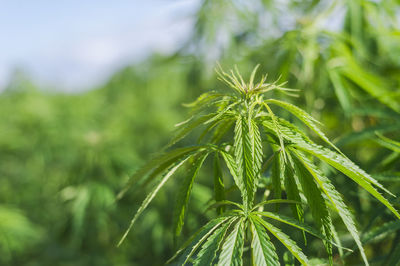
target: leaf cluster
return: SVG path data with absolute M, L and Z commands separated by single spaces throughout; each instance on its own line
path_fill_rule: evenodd
M 306 240 L 305 231 L 322 239 L 331 265 L 333 261 L 333 246 L 337 246 L 340 254 L 343 254 L 343 247 L 335 235 L 336 229 L 332 222 L 332 213 L 336 213 L 341 219 L 355 242 L 366 265 L 368 261 L 361 242 L 354 219 L 342 196 L 316 162 L 318 160 L 338 170 L 352 180 L 389 209 L 395 216 L 400 217 L 398 212 L 380 191 L 390 194 L 378 181 L 361 169 L 343 154 L 321 131 L 319 122 L 302 109 L 290 103 L 268 97 L 269 92 L 276 90 L 291 95 L 297 90 L 285 88 L 283 84 L 265 82 L 268 76 L 262 76 L 258 82 L 254 82 L 258 65 L 253 71 L 247 83 L 236 68 L 227 74 L 221 68 L 217 69 L 218 78 L 231 88 L 228 92 L 211 92 L 203 94 L 195 101 L 185 106 L 192 107 L 192 117 L 178 125 L 176 136 L 171 141 L 167 148 L 177 143 L 193 131 L 203 127 L 197 145 L 169 150 L 151 160 L 132 177 L 120 197 L 132 186 L 139 187 L 152 182 L 153 187 L 134 216 L 128 229 L 119 244 L 123 241 L 139 216 L 146 208 L 161 188 L 182 165 L 189 163 L 190 169 L 178 190 L 174 214 L 174 234 L 177 238 L 182 230 L 193 185 L 201 167 L 209 155 L 214 157 L 214 200 L 218 215 L 203 227 L 190 239 L 183 246 L 170 261 L 177 259 L 181 264 L 210 265 L 214 263 L 221 265 L 242 265 L 244 251 L 250 248 L 253 265 L 268 265 L 280 264 L 272 237 L 282 243 L 301 264 L 308 265 L 308 259 L 297 242 L 271 223 L 271 219 L 288 224 L 301 230 Z M 273 109 L 279 107 L 294 115 L 321 139 L 329 148 L 317 144 L 294 124 L 276 114 Z M 269 168 L 274 200 L 266 201 L 257 193 L 264 175 Z M 222 165 L 227 169 L 236 189 L 240 192 L 241 202 L 231 201 L 226 194 L 224 173 Z M 293 218 L 278 213 L 280 203 L 290 203 Z M 316 229 L 305 224 L 304 212 L 310 210 Z M 275 212 L 263 211 L 263 205 L 273 203 L 278 205 Z M 226 205 L 236 207 L 229 210 Z

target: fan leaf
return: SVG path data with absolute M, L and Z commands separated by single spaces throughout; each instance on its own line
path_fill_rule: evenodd
M 221 248 L 221 244 L 225 236 L 228 229 L 231 225 L 234 220 L 235 219 L 231 219 L 222 226 L 216 230 L 215 231 L 207 240 L 204 244 L 199 252 L 195 261 L 194 260 L 194 265 L 196 266 L 209 265 L 213 265 L 213 263 L 216 257 L 217 252 Z
M 309 265 L 309 263 L 307 257 L 302 251 L 300 247 L 296 244 L 296 242 L 289 238 L 289 236 L 284 233 L 278 228 L 267 222 L 257 216 L 253 215 L 252 218 L 256 220 L 265 228 L 270 232 L 288 249 L 297 259 L 302 265 Z
M 193 184 L 198 172 L 209 153 L 200 153 L 195 156 L 193 165 L 191 167 L 190 173 L 184 179 L 180 186 L 177 197 L 175 208 L 173 221 L 174 227 L 174 236 L 176 237 L 180 235 L 184 222 L 184 220 Z
M 279 266 L 279 259 L 274 246 L 271 241 L 267 233 L 262 225 L 251 217 L 251 224 L 252 240 L 251 244 L 252 252 L 252 264 L 255 266 Z
M 341 151 L 325 136 L 325 134 L 319 129 L 318 125 L 320 122 L 315 119 L 305 111 L 298 107 L 289 103 L 274 99 L 270 99 L 265 101 L 279 106 L 285 109 L 294 115 L 299 119 L 313 131 L 323 140 L 339 152 Z
M 296 155 L 291 157 L 294 163 L 296 174 L 300 182 L 304 195 L 307 200 L 308 206 L 310 207 L 313 218 L 324 237 L 329 240 L 324 242 L 325 246 L 331 262 L 332 262 L 332 246 L 330 242 L 332 238 L 332 231 L 331 233 L 332 221 L 329 212 L 324 199 L 322 195 L 320 190 L 315 182 L 313 177 L 298 158 Z
M 170 170 L 158 183 L 153 189 L 147 196 L 132 219 L 128 228 L 122 237 L 118 244 L 118 246 L 120 246 L 127 236 L 129 232 L 132 228 L 134 224 L 143 211 L 144 211 L 155 196 L 161 188 L 176 171 L 179 167 L 183 165 L 188 159 L 189 158 L 186 158 L 179 163 Z
M 233 230 L 227 237 L 222 246 L 221 253 L 219 257 L 218 266 L 237 266 L 242 265 L 242 257 L 244 241 L 244 235 L 245 231 L 244 226 L 244 222 L 241 218 L 236 224 Z
M 304 165 L 307 169 L 313 176 L 315 181 L 319 184 L 319 186 L 332 204 L 331 205 L 334 210 L 338 213 L 351 235 L 355 241 L 359 249 L 365 264 L 369 265 L 357 231 L 352 215 L 345 204 L 340 194 L 331 183 L 329 179 L 323 175 L 323 173 L 305 157 L 301 157 L 299 154 L 298 158 L 302 161 Z

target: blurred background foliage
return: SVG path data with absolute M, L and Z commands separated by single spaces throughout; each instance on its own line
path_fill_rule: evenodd
M 400 0 L 302 1 L 271 0 L 229 1 L 203 0 L 195 16 L 195 24 L 190 37 L 173 55 L 153 55 L 140 63 L 125 67 L 113 75 L 105 84 L 87 92 L 69 94 L 41 89 L 22 71 L 17 72 L 7 87 L 0 95 L 0 123 L 0 265 L 161 265 L 172 255 L 175 248 L 171 231 L 172 216 L 171 207 L 175 200 L 174 187 L 180 183 L 179 177 L 171 181 L 159 195 L 120 248 L 115 247 L 146 193 L 130 193 L 116 203 L 115 197 L 132 173 L 154 153 L 161 150 L 171 136 L 175 124 L 189 117 L 182 103 L 191 101 L 203 92 L 224 86 L 216 78 L 213 70 L 218 60 L 225 69 L 237 64 L 242 73 L 249 73 L 258 62 L 262 72 L 269 74 L 269 80 L 288 81 L 287 87 L 301 89 L 299 97 L 294 100 L 282 94 L 270 96 L 283 98 L 304 108 L 324 124 L 324 130 L 346 155 L 379 180 L 396 195 L 400 195 Z M 382 206 L 339 173 L 326 168 L 327 172 L 352 209 L 364 239 L 367 255 L 373 265 L 395 265 L 400 259 L 400 223 Z M 205 210 L 211 195 L 210 168 L 202 172 L 199 183 L 194 189 L 190 210 L 183 234 L 188 237 L 214 213 Z M 314 240 L 303 247 L 309 257 L 325 256 L 320 241 Z M 356 248 L 338 219 L 334 217 L 342 242 L 347 247 Z M 357 250 L 350 254 L 343 254 L 344 261 L 352 265 L 361 263 Z M 194 135 L 182 144 L 191 144 L 197 140 Z M 392 198 L 394 205 L 400 210 L 400 200 Z M 336 254 L 335 263 L 344 263 Z M 296 239 L 302 238 L 301 234 L 293 233 Z M 265 175 L 267 187 L 269 171 Z M 325 262 L 315 258 L 316 264 Z M 287 264 L 293 259 L 286 257 Z

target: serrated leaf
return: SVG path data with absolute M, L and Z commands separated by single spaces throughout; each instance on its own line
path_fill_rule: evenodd
M 289 103 L 274 99 L 268 99 L 270 100 L 266 100 L 266 102 L 272 103 L 277 105 L 285 109 L 294 115 L 299 119 L 313 131 L 323 140 L 332 147 L 339 152 L 341 151 L 325 136 L 325 135 L 319 128 L 317 124 L 321 124 L 319 122 L 306 112 L 300 108 L 296 106 Z
M 285 170 L 285 175 L 284 181 L 285 189 L 287 196 L 288 199 L 293 201 L 300 202 L 301 202 L 300 193 L 297 186 L 294 175 L 293 171 L 290 165 L 286 165 Z M 292 212 L 294 217 L 299 221 L 304 221 L 304 212 L 302 207 L 300 204 L 296 204 L 291 206 Z
M 310 145 L 305 145 L 299 146 L 299 148 L 319 158 L 340 171 L 350 178 L 355 182 L 366 190 L 377 199 L 382 203 L 388 207 L 399 219 L 400 215 L 396 209 L 390 204 L 388 200 L 381 195 L 372 185 L 372 184 L 380 188 L 393 196 L 393 194 L 386 189 L 377 181 L 347 158 L 328 149 L 319 146 L 314 144 L 314 145 L 308 144 Z
M 227 220 L 225 220 L 220 223 L 216 225 L 212 228 L 201 238 L 200 238 L 198 242 L 194 244 L 190 251 L 190 252 L 187 256 L 185 260 L 182 264 L 183 265 L 185 265 L 188 261 L 194 254 L 197 250 L 210 235 L 224 222 Z
M 315 180 L 319 185 L 319 186 L 324 192 L 328 199 L 332 204 L 333 209 L 338 213 L 345 225 L 355 241 L 359 249 L 365 264 L 369 265 L 357 231 L 352 215 L 345 204 L 340 194 L 331 183 L 329 179 L 323 175 L 321 171 L 306 158 L 298 156 L 298 158 L 302 161 L 304 165 L 307 169 L 313 176 Z
M 281 129 L 281 126 L 283 130 L 286 131 L 290 130 L 300 137 L 303 140 L 307 142 L 311 142 L 311 140 L 301 131 L 296 126 L 292 124 L 288 121 L 282 118 L 276 118 L 278 124 Z M 264 126 L 265 131 L 271 134 L 277 134 L 274 129 L 275 126 L 271 118 L 268 116 L 263 115 L 260 118 L 262 122 L 263 128 Z M 281 133 L 279 134 L 283 135 L 281 137 L 285 137 L 285 134 Z
M 332 166 L 340 171 L 350 178 L 366 190 L 373 196 L 386 206 L 400 219 L 400 215 L 396 209 L 390 204 L 388 200 L 381 195 L 372 185 L 374 185 L 380 188 L 389 194 L 394 195 L 386 189 L 377 181 L 368 174 L 361 169 L 356 165 L 349 159 L 343 155 L 335 152 L 323 147 L 303 138 L 302 135 L 289 129 L 285 127 L 281 126 L 281 131 L 286 139 L 294 143 L 297 149 L 299 149 L 318 158 Z
M 276 254 L 276 250 L 263 226 L 255 220 L 250 216 L 252 222 L 251 224 L 252 240 L 251 244 L 252 256 L 252 265 L 257 266 L 280 266 L 278 255 Z
M 289 236 L 282 232 L 282 231 L 271 224 L 258 217 L 253 215 L 253 219 L 255 219 L 277 238 L 297 259 L 302 265 L 309 265 L 309 263 L 307 257 L 302 251 L 300 247 L 296 244 L 296 242 L 289 238 Z
M 308 233 L 332 244 L 336 246 L 338 245 L 314 228 L 304 223 L 299 222 L 295 219 L 277 213 L 267 212 L 263 211 L 265 212 L 252 212 L 255 214 L 259 215 L 276 220 L 289 225 L 293 227 L 297 228 Z
M 285 149 L 285 148 L 281 132 L 280 131 L 279 122 L 278 124 L 277 119 L 278 119 L 272 111 L 271 109 L 265 101 L 264 100 L 263 104 L 266 108 L 269 114 L 270 121 L 271 123 L 269 127 L 269 128 L 275 135 L 278 138 L 280 147 L 283 152 Z M 283 153 L 283 160 L 286 161 L 286 155 L 287 154 Z
M 320 190 L 315 182 L 313 177 L 298 158 L 295 154 L 295 156 L 291 156 L 295 167 L 296 174 L 300 182 L 304 195 L 307 200 L 308 206 L 310 207 L 313 218 L 321 232 L 329 241 L 324 243 L 331 263 L 332 265 L 332 244 L 329 242 L 332 238 L 332 231 L 331 233 L 332 222 L 331 217 Z
M 216 230 L 215 231 L 207 240 L 202 247 L 198 254 L 196 259 L 193 264 L 196 266 L 209 265 L 213 265 L 217 253 L 220 248 L 222 241 L 223 240 L 228 229 L 234 220 L 235 219 L 231 219 L 222 226 Z
M 257 125 L 252 120 L 240 115 L 237 119 L 235 129 L 234 146 L 238 177 L 243 181 L 246 193 L 244 202 L 250 206 L 252 205 L 256 188 L 257 178 L 260 174 L 262 159 L 262 150 L 260 134 Z
M 248 179 L 247 175 L 254 176 L 250 173 L 246 173 L 246 160 L 250 160 L 250 155 L 248 150 L 246 154 L 246 149 L 244 146 L 249 143 L 248 131 L 246 122 L 243 122 L 244 118 L 240 115 L 237 119 L 235 127 L 234 143 L 235 161 L 237 177 L 243 185 L 242 190 L 241 188 L 243 200 L 244 203 L 249 204 L 248 181 L 245 179 Z M 248 180 L 253 182 L 253 179 Z M 245 140 L 242 139 L 245 138 Z
M 174 226 L 174 236 L 176 237 L 180 235 L 184 222 L 186 211 L 188 204 L 194 181 L 204 161 L 208 155 L 208 153 L 203 154 L 199 154 L 195 156 L 193 165 L 191 166 L 191 170 L 187 177 L 186 176 L 179 188 L 175 207 L 174 214 L 173 222 Z
M 242 194 L 242 196 L 246 195 L 246 192 L 243 180 L 240 177 L 239 179 L 237 167 L 234 157 L 228 153 L 224 151 L 220 151 L 220 153 L 222 156 L 224 160 L 226 165 L 232 176 L 235 183 L 238 187 Z
M 241 218 L 235 225 L 233 230 L 227 237 L 223 244 L 219 257 L 218 266 L 237 266 L 242 265 L 242 257 L 244 241 L 244 234 L 245 232 L 244 227 L 244 223 Z
M 255 122 L 255 121 L 250 118 L 249 119 L 249 131 L 251 146 L 251 153 L 254 171 L 255 176 L 256 180 L 255 183 L 257 183 L 257 181 L 260 177 L 263 158 L 262 142 L 260 132 L 258 126 Z
M 134 224 L 143 211 L 144 211 L 155 196 L 161 188 L 176 171 L 179 167 L 183 165 L 188 159 L 189 158 L 186 158 L 179 163 L 170 170 L 158 183 L 149 194 L 148 194 L 136 213 L 131 221 L 131 222 L 128 228 L 122 237 L 118 244 L 119 247 L 125 239 L 129 232 L 132 228 Z
M 182 246 L 166 263 L 167 264 L 171 263 L 173 261 L 177 258 L 179 258 L 178 263 L 179 265 L 183 265 L 185 261 L 189 259 L 190 257 L 189 256 L 192 252 L 196 245 L 202 240 L 204 241 L 207 237 L 209 235 L 219 226 L 226 221 L 233 217 L 227 216 L 223 216 L 225 217 L 219 217 L 212 220 L 202 227 L 185 242 Z

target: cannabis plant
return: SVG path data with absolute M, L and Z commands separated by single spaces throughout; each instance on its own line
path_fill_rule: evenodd
M 276 224 L 288 225 L 300 230 L 306 240 L 306 233 L 321 238 L 325 248 L 331 265 L 333 261 L 333 246 L 337 246 L 341 254 L 343 249 L 341 245 L 331 218 L 332 213 L 336 213 L 341 219 L 354 240 L 365 263 L 368 263 L 353 217 L 340 194 L 322 169 L 317 161 L 321 161 L 340 171 L 367 191 L 400 218 L 400 214 L 378 190 L 391 194 L 377 181 L 347 158 L 324 134 L 319 127 L 319 122 L 297 106 L 277 99 L 269 98 L 271 91 L 278 91 L 292 96 L 296 91 L 276 82 L 268 83 L 266 75 L 261 77 L 260 82 L 255 82 L 257 66 L 246 83 L 237 69 L 226 74 L 220 67 L 217 71 L 218 78 L 232 89 L 228 92 L 211 92 L 201 95 L 196 101 L 187 105 L 193 109 L 191 118 L 179 124 L 178 133 L 169 144 L 168 149 L 187 136 L 191 132 L 202 127 L 198 144 L 186 147 L 181 147 L 166 151 L 152 159 L 134 174 L 123 191 L 118 195 L 119 199 L 132 186 L 139 187 L 151 184 L 152 188 L 133 218 L 128 229 L 119 244 L 124 240 L 136 221 L 167 181 L 185 164 L 189 164 L 190 170 L 178 189 L 173 221 L 175 238 L 181 234 L 194 181 L 204 163 L 208 157 L 213 157 L 214 177 L 214 203 L 218 216 L 207 223 L 184 244 L 169 261 L 171 263 L 201 265 L 242 265 L 245 251 L 250 249 L 252 265 L 280 265 L 280 260 L 277 254 L 276 243 L 280 242 L 302 265 L 309 265 L 309 260 L 297 243 Z M 317 144 L 295 125 L 274 113 L 275 108 L 282 108 L 296 117 L 315 133 L 329 148 Z M 304 211 L 310 211 L 316 227 L 311 227 L 304 222 Z M 278 206 L 286 203 L 291 207 L 292 217 L 282 214 Z M 234 201 L 231 191 L 237 189 L 241 196 L 239 201 Z M 276 205 L 273 211 L 264 210 L 271 204 Z M 234 184 L 233 188 L 226 188 L 230 181 Z M 231 181 L 225 176 L 229 172 Z M 269 180 L 271 185 L 264 186 Z

